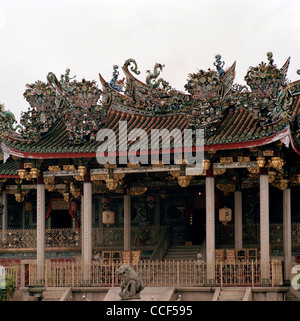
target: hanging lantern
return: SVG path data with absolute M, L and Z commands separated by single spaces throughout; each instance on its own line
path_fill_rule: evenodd
M 32 203 L 30 201 L 26 201 L 25 203 L 24 201 L 24 211 L 32 211 Z
M 113 211 L 109 210 L 104 210 L 102 214 L 103 224 L 106 224 L 107 226 L 108 227 L 113 224 L 115 223 L 115 213 Z
M 219 210 L 219 221 L 223 223 L 225 225 L 231 221 L 232 219 L 232 210 L 230 208 L 224 207 Z

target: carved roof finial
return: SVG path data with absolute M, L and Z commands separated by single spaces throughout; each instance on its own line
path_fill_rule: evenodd
M 221 55 L 218 54 L 215 56 L 216 62 L 214 62 L 214 66 L 215 66 L 219 74 L 219 78 L 221 78 L 225 73 L 223 69 L 223 67 L 225 64 L 224 60 L 222 63 L 221 59 Z
M 267 59 L 269 60 L 269 64 L 272 65 L 273 65 L 274 61 L 273 57 L 273 53 L 272 52 L 268 52 L 267 55 Z

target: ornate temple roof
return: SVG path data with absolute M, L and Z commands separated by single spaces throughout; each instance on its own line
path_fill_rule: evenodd
M 290 59 L 279 69 L 274 63 L 270 52 L 268 55 L 269 64 L 262 62 L 256 67 L 250 67 L 245 78 L 247 86 L 234 84 L 236 63 L 226 70 L 220 56 L 216 55 L 215 70 L 208 69 L 189 74 L 184 93 L 171 87 L 168 82 L 159 77 L 165 66 L 156 63 L 153 72 L 148 71 L 146 81 L 142 82 L 134 75 L 139 75 L 137 64 L 133 59 L 128 59 L 122 68 L 125 77 L 120 81 L 118 66 L 113 66 L 113 78 L 108 82 L 99 74 L 101 90 L 94 81 L 78 81 L 70 77 L 70 69 L 58 80 L 52 72 L 47 75 L 47 82 L 38 81 L 26 87 L 24 97 L 30 103 L 29 111 L 21 114 L 21 125 L 16 126 L 13 114 L 1 108 L 0 118 L 2 150 L 5 160 L 11 155 L 23 158 L 42 159 L 95 157 L 97 149 L 103 142 L 97 140 L 97 132 L 103 128 L 112 129 L 116 135 L 117 143 L 122 141 L 119 131 L 119 121 L 127 121 L 127 131 L 137 128 L 145 130 L 149 134 L 152 129 L 183 130 L 189 128 L 193 130 L 203 129 L 205 134 L 205 150 L 226 150 L 262 146 L 278 140 L 288 140 L 296 152 L 300 155 L 300 81 L 290 83 L 286 77 Z M 142 149 L 146 154 L 149 149 L 149 142 L 145 141 L 142 145 Z

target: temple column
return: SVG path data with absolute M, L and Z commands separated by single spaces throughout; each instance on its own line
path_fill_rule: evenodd
M 131 199 L 130 195 L 124 195 L 124 251 L 130 251 L 131 249 Z
M 284 261 L 284 280 L 290 280 L 290 275 L 291 253 L 291 188 L 287 188 L 283 190 L 283 239 Z
M 261 272 L 261 277 L 263 282 L 269 282 L 270 276 L 270 253 L 269 230 L 269 184 L 268 173 L 266 169 L 261 169 L 260 176 L 260 250 Z
M 7 212 L 8 214 L 7 207 L 7 195 L 6 191 L 3 191 L 1 197 L 1 202 L 3 206 L 2 213 L 2 223 L 0 227 L 0 230 L 6 230 L 7 228 Z
M 206 172 L 206 176 L 205 180 L 206 188 L 206 251 L 207 273 L 207 280 L 213 283 L 215 280 L 215 180 L 213 176 L 213 172 L 212 168 Z
M 42 173 L 41 175 L 37 181 L 37 257 L 36 255 L 37 263 L 37 280 L 42 282 L 44 275 L 45 252 L 45 185 L 44 183 Z
M 243 246 L 243 236 L 242 217 L 242 192 L 240 191 L 235 191 L 234 194 L 234 218 L 235 238 L 235 249 L 241 249 Z
M 82 208 L 82 253 L 83 275 L 83 279 L 88 281 L 89 277 L 90 265 L 92 261 L 92 183 L 90 180 L 90 174 L 86 174 L 84 179 L 83 188 L 83 198 L 82 196 L 83 201 Z

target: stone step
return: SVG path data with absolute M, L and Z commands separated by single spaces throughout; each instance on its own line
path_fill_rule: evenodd
M 227 288 L 229 289 L 223 288 L 220 292 L 218 299 L 218 301 L 242 301 L 244 297 L 245 293 L 245 290 L 243 289 L 237 289 Z
M 59 301 L 60 299 L 63 295 L 65 290 L 58 289 L 60 290 L 47 290 L 43 292 L 43 301 Z

